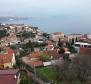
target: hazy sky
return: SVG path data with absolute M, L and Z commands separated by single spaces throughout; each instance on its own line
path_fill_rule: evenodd
M 80 33 L 83 29 L 83 32 L 89 32 L 90 34 L 91 28 L 91 0 L 0 0 L 0 16 L 10 15 L 17 16 L 32 16 L 40 18 L 45 18 L 44 20 L 44 24 L 46 20 L 46 26 L 50 27 L 51 28 L 55 31 L 58 30 L 56 31 L 61 31 L 61 30 L 66 32 L 69 31 L 67 32 L 73 31 L 71 32 L 80 31 Z M 53 28 L 55 27 L 56 27 L 58 28 Z M 47 22 L 48 19 L 48 24 Z M 49 30 L 51 31 L 51 29 Z
M 43 15 L 46 14 L 50 15 L 61 14 L 72 14 L 70 15 L 75 14 L 83 14 L 84 16 L 84 13 L 88 15 L 90 13 L 91 15 L 91 0 L 0 0 L 0 13 L 5 15 L 6 12 L 6 15 L 37 15 L 35 16 L 39 15 Z

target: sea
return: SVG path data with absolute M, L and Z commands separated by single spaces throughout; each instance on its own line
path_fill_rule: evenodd
M 0 20 L 0 23 L 7 24 L 20 24 L 31 25 L 35 27 L 38 27 L 40 29 L 44 32 L 50 33 L 55 32 L 60 32 L 58 31 L 62 32 L 62 31 L 59 26 L 58 28 L 57 25 L 59 25 L 57 21 L 57 20 L 50 19 L 46 18 L 30 18 L 28 19 L 17 19 L 19 20 L 10 19 Z M 56 25 L 56 23 L 57 23 L 57 24 Z
M 40 30 L 41 28 L 41 31 L 49 33 L 58 32 L 64 32 L 66 34 L 76 33 L 80 34 L 78 33 L 82 34 L 81 33 L 83 34 L 86 33 L 84 34 L 91 33 L 90 30 L 91 32 L 91 24 L 87 24 L 89 23 L 87 22 L 88 23 L 80 21 L 79 19 L 75 19 L 75 20 L 70 17 L 71 18 L 65 17 L 50 17 L 48 18 L 34 18 L 24 19 L 18 20 L 20 19 L 16 20 L 12 19 L 6 20 L 0 20 L 0 23 L 9 24 L 15 24 L 13 23 L 18 24 L 33 25 L 31 26 L 38 27 Z

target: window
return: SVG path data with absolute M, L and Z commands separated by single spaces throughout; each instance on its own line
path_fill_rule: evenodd
M 88 48 L 91 48 L 91 45 L 89 45 Z
M 88 46 L 86 45 L 84 45 L 84 48 L 88 48 Z
M 75 44 L 75 46 L 80 47 L 80 44 Z

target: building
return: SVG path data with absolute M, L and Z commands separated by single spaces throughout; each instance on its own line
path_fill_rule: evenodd
M 11 45 L 16 44 L 21 41 L 20 40 L 20 39 L 15 36 L 17 35 L 12 34 L 14 35 L 6 36 L 3 38 L 2 37 L 0 41 L 2 46 L 8 46 L 10 44 Z
M 87 55 L 91 55 L 91 48 L 80 48 L 79 51 L 80 49 L 79 53 L 82 54 Z
M 54 45 L 49 45 L 45 46 L 45 49 L 48 50 L 54 50 Z
M 44 51 L 36 52 L 29 54 L 29 55 L 22 58 L 22 62 L 27 65 L 33 68 L 35 67 L 39 67 L 44 66 L 45 62 L 44 62 L 40 60 L 40 56 L 44 54 L 49 55 L 49 59 L 52 60 L 54 60 L 60 58 L 62 56 L 56 51 L 58 50 L 52 50 L 50 51 Z M 48 59 L 48 61 L 49 61 L 49 60 Z M 47 62 L 47 61 L 46 60 L 46 62 Z
M 10 68 L 14 68 L 12 67 L 14 66 L 16 62 L 15 59 L 15 55 L 13 50 L 8 47 L 4 47 L 6 48 L 1 48 L 0 53 L 0 69 Z
M 83 37 L 83 35 L 81 34 L 69 34 L 71 35 L 67 35 L 68 41 L 72 40 L 73 39 L 77 39 L 75 38 L 79 39 Z
M 91 54 L 91 44 L 87 43 L 77 42 L 74 44 L 75 49 L 77 49 L 78 53 L 85 54 Z
M 91 34 L 87 34 L 87 38 L 91 40 Z
M 74 42 L 75 47 L 79 47 L 82 48 L 80 47 L 85 48 L 91 48 L 91 44 L 87 43 L 80 42 L 76 42 L 75 44 Z
M 20 70 L 16 69 L 11 69 L 9 70 L 0 70 L 0 84 L 18 84 L 19 82 L 19 76 L 18 71 Z
M 64 39 L 64 33 L 62 32 L 54 32 L 56 33 L 52 33 L 50 36 L 50 40 L 52 40 L 56 42 L 60 41 L 58 40 L 60 39 Z

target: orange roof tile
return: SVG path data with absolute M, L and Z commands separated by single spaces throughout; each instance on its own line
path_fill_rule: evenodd
M 12 57 L 14 53 L 15 52 L 11 49 L 7 47 L 8 48 L 4 48 L 5 52 L 4 54 L 0 54 L 0 64 L 4 63 L 8 63 L 12 61 Z
M 33 53 L 27 56 L 31 58 L 29 59 L 34 58 L 39 58 L 42 54 L 46 54 L 50 56 L 53 56 L 55 58 L 60 56 L 60 55 L 57 50 L 50 50 L 52 51 L 48 50 L 50 51 L 44 51 Z
M 43 66 L 43 62 L 41 61 L 31 61 L 33 62 L 29 62 L 28 65 L 30 65 L 32 68 L 37 67 Z
M 41 55 L 40 54 L 39 52 L 34 52 L 36 53 L 33 53 L 29 55 L 31 59 L 32 58 L 37 58 Z

